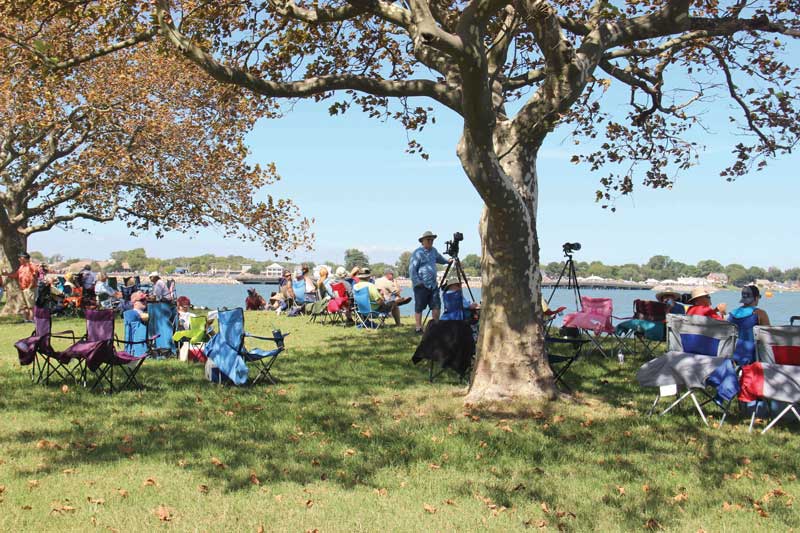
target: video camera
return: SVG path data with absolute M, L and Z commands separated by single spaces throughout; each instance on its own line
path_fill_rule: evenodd
M 464 238 L 462 232 L 455 232 L 451 241 L 445 241 L 446 249 L 444 253 L 452 257 L 457 257 L 459 253 L 459 244 Z
M 570 243 L 568 242 L 563 244 L 562 248 L 565 255 L 570 255 L 576 251 L 579 251 L 581 248 L 581 244 L 576 242 L 574 243 Z

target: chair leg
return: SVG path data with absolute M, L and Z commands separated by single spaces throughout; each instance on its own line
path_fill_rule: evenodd
M 690 395 L 697 410 L 706 426 L 709 426 L 708 422 L 700 404 L 697 399 L 693 391 Z
M 688 390 L 681 396 L 671 404 L 667 408 L 667 409 L 662 412 L 659 416 L 663 416 L 671 410 L 681 402 L 688 396 L 693 393 L 692 392 L 691 390 L 692 389 Z
M 661 398 L 661 394 L 659 392 L 656 397 L 647 414 L 648 417 L 652 416 L 653 413 L 655 409 Z

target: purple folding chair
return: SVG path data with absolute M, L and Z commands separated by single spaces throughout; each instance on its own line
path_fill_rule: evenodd
M 74 344 L 76 340 L 73 331 L 69 330 L 52 334 L 51 314 L 50 309 L 41 307 L 34 307 L 34 319 L 35 329 L 31 336 L 16 342 L 15 347 L 18 352 L 19 361 L 22 366 L 31 366 L 31 380 L 35 383 L 48 383 L 51 376 L 56 375 L 63 380 L 68 378 L 76 379 L 81 372 L 81 367 L 69 367 L 69 360 L 62 363 L 51 344 L 51 338 L 71 339 Z
M 104 382 L 109 385 L 111 393 L 133 386 L 142 387 L 135 377 L 144 360 L 149 356 L 149 351 L 138 357 L 115 349 L 115 343 L 122 343 L 114 336 L 114 310 L 89 310 L 85 311 L 86 316 L 87 332 L 86 336 L 63 352 L 61 356 L 85 361 L 83 381 L 86 385 L 86 370 L 92 371 L 96 377 L 91 389 L 94 390 Z M 114 385 L 114 368 L 120 368 L 123 374 L 123 385 Z M 139 342 L 144 343 L 151 343 L 153 339 L 147 339 Z M 127 341 L 132 344 L 138 342 Z

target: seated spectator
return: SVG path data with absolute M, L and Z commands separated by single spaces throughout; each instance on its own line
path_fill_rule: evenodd
M 100 302 L 102 307 L 110 307 L 110 304 L 104 304 L 114 298 L 118 299 L 122 297 L 122 293 L 111 287 L 108 283 L 108 275 L 104 272 L 100 272 L 97 276 L 97 280 L 94 287 L 94 291 L 99 303 Z
M 302 265 L 301 270 L 301 277 L 297 279 L 301 279 L 305 280 L 306 296 L 306 303 L 316 302 L 318 299 L 317 290 L 317 286 L 311 274 L 307 265 Z
M 96 275 L 91 271 L 91 266 L 87 264 L 83 268 L 81 272 L 82 287 L 84 290 L 84 292 L 89 291 L 93 291 L 95 286 L 96 280 Z
M 147 323 L 149 316 L 147 312 L 147 295 L 141 291 L 136 291 L 131 296 L 131 301 L 133 308 L 125 313 L 127 320 L 130 313 L 136 313 L 138 320 L 142 323 Z
M 396 305 L 395 301 L 387 302 L 380 293 L 374 284 L 369 281 L 372 276 L 369 268 L 361 268 L 357 276 L 359 281 L 354 285 L 353 290 L 355 291 L 363 288 L 367 288 L 369 294 L 371 309 L 373 311 L 390 314 L 393 313 L 393 310 Z
M 681 294 L 668 287 L 656 294 L 656 300 L 667 305 L 668 306 L 667 313 L 676 314 L 686 314 L 686 307 L 681 302 Z
M 291 273 L 288 269 L 284 269 L 281 277 L 279 281 L 279 289 L 283 289 L 282 288 L 287 285 L 291 286 L 291 277 L 292 279 Z
M 333 298 L 335 295 L 330 287 L 332 281 L 329 277 L 329 273 L 326 267 L 321 267 L 319 270 L 319 278 L 316 283 L 316 291 L 320 299 L 329 298 Z
M 462 287 L 460 278 L 456 275 L 449 275 L 445 283 L 445 290 L 443 291 L 442 298 L 444 306 L 444 311 L 439 320 L 472 320 L 472 312 L 479 309 L 480 305 L 471 301 L 463 295 Z
M 161 278 L 159 272 L 150 272 L 149 278 L 152 284 L 151 297 L 156 301 L 172 301 L 172 296 L 171 292 L 164 281 Z
M 178 330 L 187 330 L 191 329 L 191 318 L 198 316 L 190 311 L 191 303 L 189 298 L 185 296 L 182 296 L 177 299 L 178 323 Z
M 749 364 L 755 361 L 756 357 L 755 341 L 753 329 L 755 325 L 770 325 L 769 317 L 765 311 L 757 307 L 760 300 L 760 292 L 757 286 L 749 285 L 742 288 L 740 301 L 742 305 L 730 313 L 728 319 L 737 326 L 738 331 L 737 342 L 733 358 L 740 364 Z
M 392 308 L 392 315 L 397 326 L 401 325 L 400 313 L 399 306 L 406 304 L 411 301 L 411 297 L 401 297 L 400 290 L 394 278 L 394 273 L 392 269 L 386 269 L 383 276 L 375 280 L 375 285 L 385 302 L 394 302 L 395 304 Z
M 245 302 L 245 306 L 246 310 L 264 310 L 266 306 L 266 300 L 254 289 L 252 288 L 247 290 L 248 294 Z
M 270 297 L 269 304 L 269 309 L 274 311 L 278 314 L 280 314 L 287 309 L 288 305 L 285 296 L 280 292 L 273 292 Z
M 711 304 L 711 299 L 709 291 L 706 288 L 698 287 L 692 291 L 689 301 L 690 306 L 686 314 L 697 316 L 705 316 L 719 320 L 724 320 L 724 316 L 726 308 L 726 304 L 722 303 L 712 309 Z

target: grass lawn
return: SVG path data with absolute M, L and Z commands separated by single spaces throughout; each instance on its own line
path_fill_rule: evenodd
M 453 380 L 429 385 L 426 370 L 409 363 L 417 340 L 410 325 L 374 332 L 306 324 L 306 320 L 247 313 L 247 330 L 268 334 L 275 326 L 290 332 L 287 351 L 273 367 L 280 384 L 238 388 L 208 385 L 201 366 L 169 361 L 147 361 L 140 373 L 147 390 L 108 396 L 74 387 L 31 385 L 26 370 L 18 365 L 13 342 L 30 334 L 31 324 L 0 325 L 0 531 L 89 530 L 145 531 L 157 528 L 209 531 L 445 531 L 546 529 L 575 531 L 663 529 L 677 531 L 781 531 L 800 528 L 800 516 L 792 501 L 799 492 L 800 443 L 798 427 L 777 427 L 765 436 L 747 433 L 747 421 L 732 421 L 721 429 L 701 427 L 699 418 L 687 408 L 662 418 L 644 417 L 653 392 L 638 388 L 633 377 L 641 361 L 629 355 L 624 366 L 596 355 L 578 361 L 566 381 L 579 394 L 550 404 L 512 407 L 502 416 L 463 408 L 463 387 Z M 83 331 L 82 322 L 57 321 L 53 328 Z

